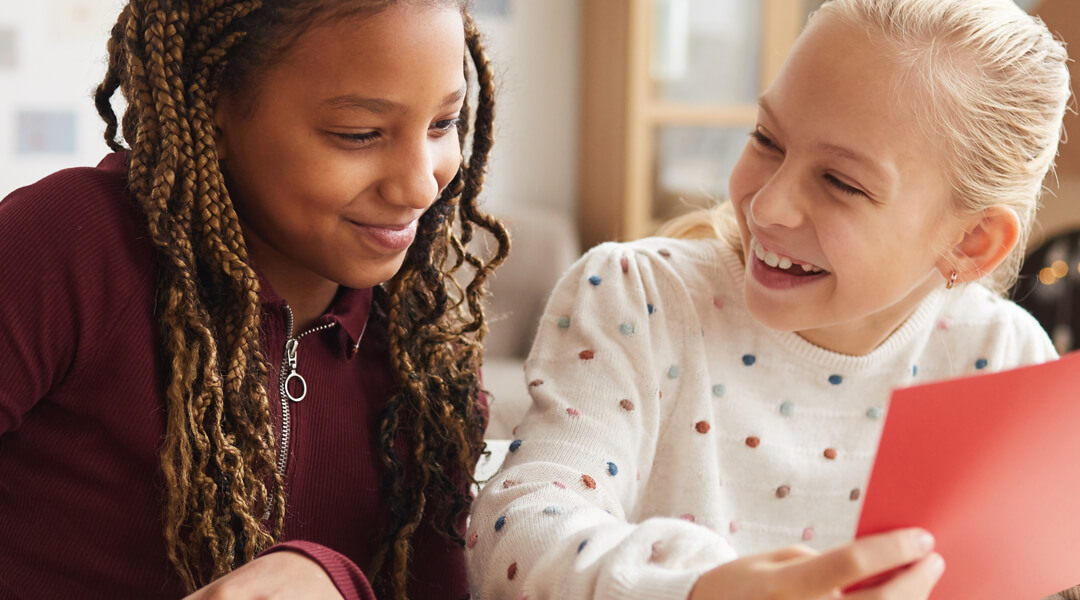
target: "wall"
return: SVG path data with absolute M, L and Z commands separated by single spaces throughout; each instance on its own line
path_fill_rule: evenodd
M 105 73 L 105 45 L 110 27 L 123 4 L 121 0 L 0 0 L 0 125 L 0 197 L 63 167 L 96 164 L 108 150 L 102 139 L 103 127 L 89 95 Z M 572 216 L 576 183 L 579 29 L 579 0 L 476 0 L 477 22 L 488 38 L 489 53 L 495 64 L 500 88 L 497 107 L 498 123 L 485 199 L 493 212 L 517 211 L 519 206 L 548 207 Z

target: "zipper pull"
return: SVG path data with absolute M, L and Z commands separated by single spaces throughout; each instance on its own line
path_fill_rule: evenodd
M 296 338 L 290 338 L 286 341 L 285 352 L 285 356 L 289 369 L 289 373 L 286 378 L 283 387 L 286 396 L 293 402 L 300 402 L 306 397 L 307 391 L 306 380 L 297 372 L 297 359 L 299 340 Z M 300 387 L 300 391 L 299 395 L 294 395 L 291 389 L 291 382 L 295 377 Z

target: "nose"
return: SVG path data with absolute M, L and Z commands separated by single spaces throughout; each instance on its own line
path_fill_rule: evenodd
M 776 227 L 793 229 L 802 225 L 805 218 L 804 208 L 799 200 L 800 196 L 797 179 L 791 171 L 782 164 L 752 197 L 749 211 L 751 219 L 761 228 Z
M 442 172 L 447 169 L 439 163 L 447 161 L 440 160 L 437 150 L 429 139 L 412 141 L 402 141 L 396 151 L 391 153 L 387 158 L 380 186 L 381 196 L 389 203 L 399 206 L 413 209 L 424 210 L 433 204 L 442 188 L 450 181 Z

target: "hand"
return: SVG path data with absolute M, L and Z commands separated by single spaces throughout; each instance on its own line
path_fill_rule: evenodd
M 722 565 L 702 575 L 691 592 L 689 600 L 737 599 L 744 600 L 812 600 L 838 598 L 857 600 L 885 599 L 906 600 L 926 599 L 944 571 L 944 562 L 939 554 L 933 553 L 933 538 L 922 529 L 905 529 L 863 538 L 821 553 L 802 546 L 793 546 L 736 560 Z M 907 565 L 911 567 L 883 580 L 845 595 L 842 590 L 867 579 Z
M 326 572 L 319 564 L 299 553 L 283 550 L 262 556 L 218 579 L 188 596 L 184 600 L 267 600 L 300 598 L 322 600 L 342 600 L 342 597 Z

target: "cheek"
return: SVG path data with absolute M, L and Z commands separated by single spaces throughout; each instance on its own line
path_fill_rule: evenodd
M 441 143 L 436 151 L 434 163 L 435 170 L 434 174 L 440 191 L 450 184 L 461 165 L 462 158 L 460 150 L 457 144 L 457 135 L 451 134 L 444 137 L 449 138 L 450 143 Z

